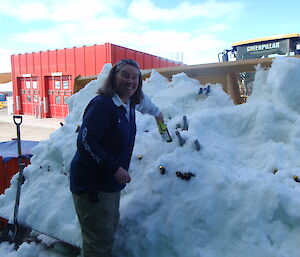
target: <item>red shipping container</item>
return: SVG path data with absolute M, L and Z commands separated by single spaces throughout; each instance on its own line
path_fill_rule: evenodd
M 35 115 L 37 117 L 65 117 L 68 113 L 67 99 L 71 96 L 74 90 L 74 80 L 78 75 L 85 76 L 91 76 L 99 73 L 102 69 L 105 63 L 110 63 L 114 64 L 120 60 L 126 58 L 136 60 L 142 69 L 147 69 L 158 68 L 183 65 L 181 63 L 166 59 L 153 55 L 109 43 L 104 44 L 60 49 L 13 55 L 11 56 L 14 105 L 14 110 L 15 114 Z

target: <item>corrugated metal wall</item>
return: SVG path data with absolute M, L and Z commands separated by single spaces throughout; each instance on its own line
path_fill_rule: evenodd
M 75 77 L 79 75 L 84 76 L 94 75 L 99 73 L 105 63 L 110 63 L 114 64 L 121 59 L 127 58 L 136 60 L 140 65 L 141 69 L 162 68 L 162 67 L 179 66 L 181 63 L 120 46 L 109 43 L 104 44 L 60 49 L 13 55 L 11 55 L 13 90 L 15 114 L 21 114 L 34 115 L 37 117 L 65 117 L 68 112 L 67 100 L 73 92 L 74 88 L 73 82 Z

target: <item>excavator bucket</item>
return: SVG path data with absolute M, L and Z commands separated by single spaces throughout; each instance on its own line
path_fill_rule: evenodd
M 208 84 L 216 84 L 218 83 L 222 85 L 225 92 L 229 94 L 233 100 L 235 104 L 242 104 L 245 100 L 241 94 L 239 86 L 240 80 L 240 73 L 245 72 L 255 72 L 256 68 L 255 67 L 259 64 L 263 67 L 267 68 L 271 66 L 273 58 L 263 58 L 259 59 L 243 60 L 226 62 L 205 64 L 180 66 L 162 68 L 154 69 L 159 73 L 169 79 L 171 79 L 173 75 L 184 72 L 188 77 L 196 79 L 203 85 Z M 97 78 L 97 75 L 91 76 L 83 76 L 78 75 L 75 79 L 74 84 L 74 93 L 78 92 L 81 89 L 88 83 L 92 80 Z M 151 74 L 151 70 L 142 70 L 143 78 L 144 79 L 148 78 Z M 292 56 L 300 58 L 300 56 Z
M 11 73 L 9 72 L 7 73 L 0 73 L 0 84 L 2 84 L 10 82 L 12 79 Z
M 87 84 L 91 81 L 95 79 L 97 79 L 97 75 L 89 76 L 83 76 L 79 75 L 75 78 L 74 83 L 74 93 L 78 92 L 81 89 Z

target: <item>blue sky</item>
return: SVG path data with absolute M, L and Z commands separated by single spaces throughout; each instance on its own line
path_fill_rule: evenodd
M 0 52 L 0 72 L 10 71 L 10 55 L 14 54 L 85 45 L 100 44 L 108 42 L 171 59 L 177 58 L 176 53 L 183 53 L 183 62 L 187 64 L 197 64 L 218 61 L 217 54 L 225 49 L 229 49 L 232 43 L 255 38 L 293 33 L 300 33 L 300 1 L 296 0 L 283 1 L 259 0 L 244 1 L 216 0 L 189 0 L 185 1 L 175 0 L 39 0 L 0 0 L 0 25 L 1 31 Z

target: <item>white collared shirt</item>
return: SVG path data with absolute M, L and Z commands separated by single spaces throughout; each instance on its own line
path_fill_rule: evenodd
M 126 105 L 116 93 L 112 98 L 113 101 L 116 106 L 120 107 L 121 105 L 125 108 L 126 112 L 126 117 L 128 120 L 129 122 L 130 106 L 130 101 L 129 99 L 127 104 Z
M 144 94 L 143 101 L 142 99 L 141 103 L 136 105 L 135 108 L 137 110 L 143 114 L 145 114 L 146 113 L 155 117 L 159 115 L 160 113 L 160 111 L 158 107 L 152 102 L 148 96 Z M 126 116 L 129 121 L 130 113 L 130 99 L 126 105 L 116 93 L 112 98 L 113 101 L 115 105 L 119 107 L 120 106 L 122 105 L 125 108 L 126 112 Z

